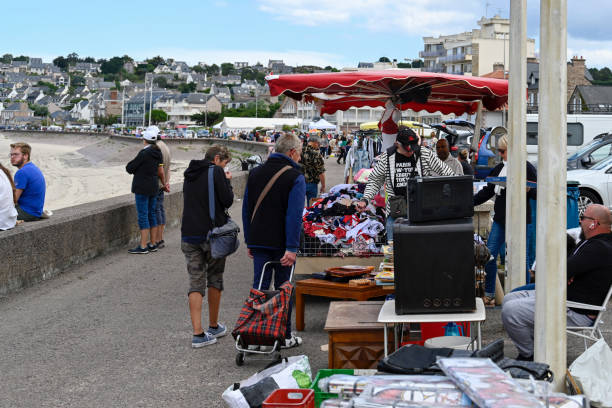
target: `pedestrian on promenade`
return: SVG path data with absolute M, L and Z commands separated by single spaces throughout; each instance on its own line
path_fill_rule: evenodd
M 474 175 L 473 170 L 469 162 L 468 161 L 468 151 L 467 149 L 463 149 L 459 152 L 458 159 L 462 167 L 464 176 L 465 175 Z
M 485 295 L 483 299 L 485 306 L 490 307 L 495 306 L 495 292 L 497 269 L 497 257 L 505 244 L 506 204 L 506 188 L 489 183 L 485 187 L 478 192 L 474 197 L 474 206 L 480 205 L 495 196 L 494 213 L 493 221 L 487 242 L 487 247 L 491 254 L 491 259 L 485 266 Z M 498 141 L 497 148 L 503 161 L 493 168 L 490 174 L 491 177 L 507 177 L 507 160 L 508 156 L 507 147 L 507 137 L 503 136 Z M 537 197 L 535 189 L 528 189 L 526 204 L 526 220 L 512 220 L 511 222 L 522 222 L 531 223 L 531 217 L 530 198 L 535 200 Z M 530 162 L 526 162 L 526 179 L 529 181 L 537 181 L 537 173 L 535 168 Z M 529 270 L 530 266 L 529 261 L 530 254 L 527 253 L 526 271 L 527 283 L 529 283 L 530 277 Z
M 142 135 L 144 147 L 139 152 L 135 158 L 126 165 L 126 171 L 130 174 L 134 175 L 132 185 L 131 192 L 135 194 L 135 200 L 140 232 L 140 245 L 127 251 L 132 254 L 144 254 L 157 251 L 157 247 L 153 241 L 151 233 L 151 229 L 157 226 L 157 219 L 155 211 L 159 185 L 159 179 L 167 192 L 167 186 L 164 178 L 162 153 L 156 144 L 157 140 L 157 132 L 150 130 L 146 130 Z
M 296 262 L 297 252 L 299 247 L 303 207 L 305 195 L 305 179 L 300 170 L 299 161 L 301 157 L 302 143 L 296 135 L 286 134 L 279 138 L 275 146 L 275 151 L 262 166 L 254 168 L 249 175 L 244 195 L 242 212 L 244 235 L 248 253 L 254 263 L 253 287 L 258 288 L 264 264 L 269 261 L 281 261 L 274 267 L 274 280 L 276 290 L 289 279 L 292 265 Z M 285 342 L 281 347 L 286 348 L 302 345 L 302 339 L 291 334 L 291 314 L 292 304 L 290 303 Z M 273 272 L 269 268 L 263 278 L 262 289 L 265 290 L 269 288 Z
M 353 183 L 353 178 L 361 169 L 370 168 L 370 157 L 369 152 L 365 149 L 363 136 L 360 136 L 357 142 L 348 150 L 344 173 L 345 183 Z
M 320 140 L 320 144 L 319 147 L 321 156 L 325 159 L 327 158 L 329 154 L 328 149 L 329 151 L 329 140 L 327 134 L 324 132 L 322 132 Z
M 449 142 L 445 139 L 439 139 L 436 145 L 436 152 L 439 159 L 452 169 L 455 175 L 463 175 L 463 169 L 460 162 L 450 154 Z
M 343 158 L 345 161 L 346 148 L 347 140 L 346 142 L 346 137 L 342 136 L 338 142 L 339 152 L 337 160 L 337 163 L 340 164 L 340 162 Z
M 15 207 L 15 186 L 10 171 L 1 164 L 0 165 L 0 230 L 5 230 L 13 228 L 16 224 L 17 216 L 17 211 Z
M 158 249 L 162 248 L 166 245 L 163 237 L 166 221 L 166 217 L 164 203 L 164 194 L 170 191 L 170 174 L 171 156 L 169 147 L 162 141 L 158 126 L 151 126 L 149 129 L 153 132 L 157 133 L 157 143 L 156 143 L 162 154 L 165 186 L 159 179 L 159 190 L 156 201 L 156 208 L 155 212 L 157 219 L 157 226 L 152 228 L 152 242 L 156 245 Z
M 325 192 L 325 171 L 324 162 L 321 151 L 319 138 L 315 136 L 311 136 L 308 141 L 308 144 L 302 153 L 301 161 L 303 166 L 306 184 L 306 202 L 309 203 L 311 199 L 317 197 L 319 192 L 318 187 L 319 181 L 321 184 L 321 192 Z
M 190 315 L 193 329 L 192 347 L 197 348 L 212 344 L 227 333 L 226 326 L 218 322 L 220 300 L 223 289 L 223 275 L 226 258 L 212 259 L 208 234 L 215 227 L 225 225 L 228 220 L 227 210 L 233 203 L 233 190 L 230 182 L 232 175 L 223 169 L 231 161 L 231 155 L 226 146 L 213 145 L 207 151 L 203 160 L 192 160 L 184 174 L 183 194 L 184 202 L 181 230 L 181 249 L 185 256 L 190 283 L 188 294 Z M 208 287 L 209 326 L 207 332 L 203 330 L 201 315 L 204 295 Z M 208 177 L 212 170 L 213 174 L 215 209 L 214 220 L 210 219 L 209 204 L 209 192 Z
M 27 222 L 40 220 L 43 214 L 43 210 L 46 190 L 46 184 L 44 176 L 38 167 L 31 162 L 31 148 L 29 144 L 25 143 L 15 143 L 10 145 L 11 150 L 10 155 L 11 164 L 19 169 L 16 173 L 14 178 L 15 190 L 14 200 L 16 209 L 18 213 L 17 219 L 22 220 Z

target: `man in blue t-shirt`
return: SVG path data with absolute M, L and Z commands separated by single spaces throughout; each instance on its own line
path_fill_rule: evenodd
M 31 147 L 26 143 L 15 143 L 10 145 L 11 149 L 10 158 L 11 164 L 19 169 L 15 174 L 14 179 L 16 191 L 15 192 L 15 202 L 18 213 L 17 220 L 30 221 L 40 220 L 42 215 L 45 197 L 46 187 L 45 179 L 40 169 L 30 162 Z

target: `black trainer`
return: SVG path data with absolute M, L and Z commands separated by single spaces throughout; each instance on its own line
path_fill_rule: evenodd
M 148 243 L 147 246 L 148 251 L 151 252 L 156 252 L 158 248 L 159 247 L 155 244 Z
M 147 248 L 143 248 L 139 246 L 135 248 L 133 248 L 128 250 L 128 253 L 133 254 L 147 254 L 149 253 L 149 249 Z

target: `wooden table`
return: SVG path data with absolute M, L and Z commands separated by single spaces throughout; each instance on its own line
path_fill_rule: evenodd
M 372 298 L 385 296 L 390 292 L 382 286 L 351 286 L 347 283 L 341 283 L 318 279 L 307 279 L 297 281 L 295 291 L 296 297 L 295 301 L 296 311 L 296 330 L 303 331 L 305 326 L 304 319 L 304 300 L 303 295 L 311 295 L 339 299 L 353 299 L 359 301 L 364 301 Z
M 367 369 L 376 368 L 379 360 L 384 356 L 384 340 L 388 337 L 384 335 L 384 324 L 377 322 L 379 312 L 383 304 L 383 301 L 356 302 L 352 301 L 333 301 L 330 305 L 324 330 L 328 332 L 328 368 L 348 368 Z

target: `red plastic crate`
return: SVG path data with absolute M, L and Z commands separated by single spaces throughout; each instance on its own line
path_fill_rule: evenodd
M 263 402 L 262 407 L 265 408 L 283 408 L 287 407 L 306 408 L 315 408 L 315 397 L 314 390 L 310 389 L 277 389 Z

